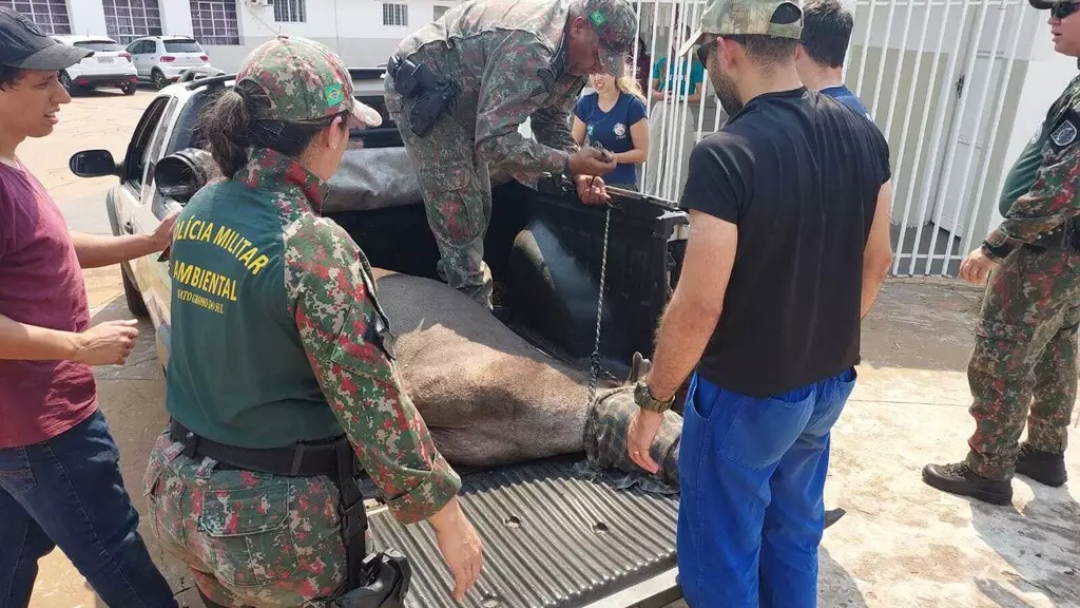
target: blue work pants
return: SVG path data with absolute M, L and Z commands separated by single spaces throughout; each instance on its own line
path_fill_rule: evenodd
M 769 398 L 752 398 L 722 388 L 695 374 L 687 396 L 680 452 L 681 493 L 677 543 L 679 577 L 684 597 L 691 608 L 809 608 L 817 606 L 818 549 L 824 526 L 823 490 L 829 461 L 830 433 L 855 385 L 856 371 L 852 368 L 834 377 Z

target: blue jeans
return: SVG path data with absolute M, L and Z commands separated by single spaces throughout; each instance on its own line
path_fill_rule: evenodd
M 91 417 L 53 439 L 26 447 L 0 449 L 0 608 L 27 607 L 38 570 L 38 559 L 58 546 L 109 607 L 178 606 L 168 584 L 156 567 L 137 529 L 139 518 L 124 487 L 118 463 L 119 453 L 102 413 L 97 410 Z
M 856 373 L 853 368 L 839 375 L 790 392 L 763 399 L 753 398 L 724 389 L 694 374 L 685 405 L 680 459 L 681 493 L 677 541 L 679 579 L 686 602 L 693 608 L 741 608 L 746 607 L 813 608 L 817 601 L 817 553 L 824 526 L 823 490 L 828 467 L 830 433 L 855 385 Z

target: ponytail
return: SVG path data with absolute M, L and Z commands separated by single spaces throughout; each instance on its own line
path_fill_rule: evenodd
M 258 86 L 248 82 L 242 82 L 232 88 L 225 90 L 210 103 L 199 119 L 198 129 L 208 142 L 209 152 L 225 177 L 230 179 L 249 162 L 249 150 L 253 148 L 268 148 L 297 159 L 320 131 L 330 126 L 334 119 L 341 117 L 341 128 L 348 129 L 349 112 L 345 111 L 316 121 L 301 123 L 253 118 L 271 106 L 269 98 Z
M 235 87 L 225 91 L 211 102 L 201 118 L 200 127 L 208 143 L 211 155 L 225 177 L 230 178 L 248 162 L 248 149 L 250 145 L 248 134 L 251 126 L 248 100 Z

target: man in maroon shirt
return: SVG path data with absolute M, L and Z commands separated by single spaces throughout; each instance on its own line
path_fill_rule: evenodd
M 153 235 L 114 237 L 69 234 L 60 209 L 16 155 L 17 146 L 28 137 L 43 137 L 52 132 L 60 106 L 71 99 L 58 80 L 58 72 L 89 55 L 88 51 L 54 42 L 19 13 L 0 7 L 0 523 L 0 608 L 27 606 L 38 570 L 38 559 L 59 546 L 109 607 L 178 606 L 166 581 L 154 565 L 138 530 L 138 515 L 125 488 L 118 465 L 119 452 L 97 403 L 92 365 L 123 364 L 134 345 L 138 330 L 134 320 L 102 323 L 92 327 L 81 269 L 111 265 L 163 250 L 169 243 L 174 217 L 168 217 Z

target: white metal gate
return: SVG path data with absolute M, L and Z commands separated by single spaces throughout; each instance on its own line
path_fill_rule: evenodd
M 846 0 L 856 19 L 844 72 L 846 85 L 862 99 L 889 141 L 893 171 L 893 274 L 956 274 L 963 258 L 990 231 L 1007 166 L 1003 163 L 1033 36 L 1049 35 L 1036 29 L 1046 17 L 1021 0 Z M 650 154 L 639 183 L 643 191 L 673 201 L 680 197 L 689 149 L 701 136 L 717 130 L 726 119 L 705 76 L 706 93 L 696 103 L 649 101 L 650 123 L 660 139 L 650 139 L 650 148 L 657 146 L 660 154 Z M 639 36 L 653 61 L 670 47 L 669 40 L 687 28 L 695 29 L 705 2 L 695 0 L 638 2 Z M 652 72 L 647 81 L 652 89 Z
M 10 8 L 27 17 L 45 33 L 53 35 L 62 35 L 71 34 L 70 18 L 65 0 L 0 0 L 0 7 Z
M 107 36 L 125 45 L 140 37 L 162 35 L 161 17 L 160 8 L 158 0 L 102 0 Z

